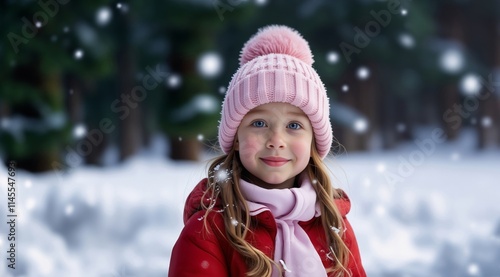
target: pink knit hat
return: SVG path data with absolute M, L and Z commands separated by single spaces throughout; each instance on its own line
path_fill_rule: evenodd
M 325 88 L 318 75 L 312 67 L 313 60 L 311 51 L 307 42 L 297 31 L 288 27 L 274 25 L 264 27 L 245 44 L 240 55 L 240 67 L 234 75 L 230 83 L 222 106 L 221 119 L 219 127 L 219 143 L 224 153 L 228 153 L 231 149 L 239 126 L 244 116 L 251 110 L 260 105 L 274 102 L 289 103 L 299 108 L 308 116 L 313 128 L 318 153 L 323 158 L 329 153 L 332 141 L 332 130 L 329 118 L 329 102 Z

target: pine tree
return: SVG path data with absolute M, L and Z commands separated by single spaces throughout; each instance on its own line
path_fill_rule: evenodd
M 75 2 L 63 1 L 32 2 L 2 1 L 0 10 L 3 26 L 1 33 L 2 37 L 0 44 L 4 57 L 0 63 L 0 90 L 2 123 L 0 137 L 0 143 L 5 161 L 16 160 L 19 167 L 34 171 L 43 171 L 61 167 L 61 150 L 72 143 L 72 125 L 66 109 L 70 90 L 64 85 L 71 75 L 92 77 L 107 73 L 107 60 L 92 54 L 92 51 L 85 51 L 81 45 L 82 29 L 79 33 L 69 29 L 76 22 L 106 1 L 91 1 L 82 6 Z

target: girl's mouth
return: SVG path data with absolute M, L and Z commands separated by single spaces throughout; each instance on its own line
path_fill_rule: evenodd
M 290 161 L 289 160 L 281 157 L 263 157 L 265 158 L 260 158 L 264 163 L 270 166 L 276 167 L 280 167 Z

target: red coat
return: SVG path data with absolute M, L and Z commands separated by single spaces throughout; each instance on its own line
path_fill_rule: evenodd
M 209 234 L 204 229 L 204 219 L 205 211 L 200 208 L 200 200 L 206 187 L 207 179 L 203 179 L 191 192 L 187 199 L 184 211 L 184 221 L 185 225 L 172 251 L 168 277 L 243 277 L 248 270 L 241 256 L 230 244 L 225 236 L 223 219 L 220 212 L 212 212 L 208 214 L 207 223 Z M 253 217 L 258 223 L 249 235 L 248 241 L 271 258 L 274 252 L 277 225 L 272 214 L 267 210 Z M 362 266 L 357 242 L 353 231 L 346 217 L 351 207 L 350 200 L 346 197 L 341 199 L 335 199 L 335 203 L 339 209 L 347 229 L 345 233 L 345 242 L 352 254 L 349 259 L 348 269 L 352 272 L 352 277 L 362 277 L 367 276 Z M 329 250 L 324 248 L 325 236 L 320 217 L 315 217 L 309 221 L 299 223 L 309 236 L 323 262 L 325 268 L 332 266 L 332 261 L 326 257 Z

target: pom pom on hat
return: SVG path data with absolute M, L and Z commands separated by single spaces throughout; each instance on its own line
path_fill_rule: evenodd
M 288 103 L 301 109 L 308 117 L 312 125 L 316 148 L 321 158 L 326 157 L 330 150 L 333 136 L 329 115 L 329 102 L 325 88 L 318 75 L 312 66 L 313 62 L 313 57 L 307 41 L 295 30 L 285 26 L 272 25 L 261 29 L 244 45 L 240 55 L 240 67 L 234 75 L 228 87 L 222 107 L 221 118 L 219 126 L 219 143 L 224 153 L 228 153 L 233 148 L 239 125 L 246 114 L 255 107 L 269 103 Z
M 286 26 L 272 25 L 259 29 L 258 33 L 253 36 L 244 46 L 240 55 L 240 66 L 241 66 L 257 57 L 269 54 L 284 54 L 292 56 L 304 62 L 309 65 L 313 64 L 314 60 L 308 43 L 297 31 Z

